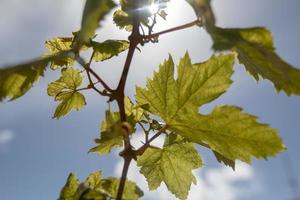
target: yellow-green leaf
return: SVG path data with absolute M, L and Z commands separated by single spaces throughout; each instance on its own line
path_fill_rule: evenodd
M 201 19 L 201 20 L 205 27 L 208 32 L 211 32 L 215 27 L 215 18 L 211 5 L 211 0 L 186 0 L 192 7 L 194 10 L 198 18 Z
M 121 29 L 125 29 L 127 31 L 131 31 L 132 29 L 132 16 L 128 15 L 127 13 L 120 9 L 119 9 L 115 11 L 113 15 L 113 20 L 116 25 Z
M 175 137 L 172 135 L 167 137 L 163 149 L 155 148 L 149 148 L 145 151 L 143 155 L 138 157 L 137 163 L 141 168 L 140 172 L 146 177 L 150 190 L 155 190 L 160 186 L 161 182 L 165 183 L 169 191 L 171 191 L 177 197 L 181 199 L 186 199 L 192 183 L 196 184 L 196 178 L 192 175 L 192 170 L 198 168 L 202 166 L 202 161 L 198 153 L 193 144 L 182 140 L 176 141 L 171 141 L 170 137 Z
M 192 65 L 187 54 L 180 62 L 178 67 L 177 80 L 174 79 L 174 65 L 171 58 L 160 66 L 159 72 L 155 72 L 152 80 L 148 80 L 146 89 L 137 88 L 137 99 L 140 104 L 148 104 L 150 112 L 162 118 L 170 130 L 182 136 L 192 142 L 200 144 L 207 144 L 214 151 L 232 161 L 239 160 L 250 162 L 252 157 L 261 158 L 265 158 L 269 156 L 274 156 L 278 153 L 284 150 L 284 146 L 276 130 L 264 124 L 258 123 L 255 117 L 242 112 L 239 108 L 230 106 L 216 107 L 213 112 L 207 115 L 199 114 L 199 106 L 209 102 L 220 96 L 229 86 L 231 82 L 230 77 L 233 71 L 234 55 L 225 55 L 215 56 L 204 63 Z
M 71 173 L 69 176 L 65 185 L 62 189 L 59 197 L 58 200 L 77 200 L 78 198 L 77 194 L 77 190 L 79 186 L 79 181 L 75 175 Z
M 4 100 L 6 98 L 10 98 L 10 100 L 13 100 L 23 95 L 32 87 L 35 82 L 37 82 L 44 73 L 44 71 L 47 65 L 47 63 L 42 63 L 31 67 L 21 66 L 14 67 L 12 68 L 0 69 L 0 101 Z
M 95 172 L 91 173 L 84 183 L 88 186 L 89 190 L 93 192 L 91 194 L 90 192 L 90 197 L 93 193 L 96 197 L 100 198 L 104 198 L 102 197 L 106 195 L 107 199 L 115 199 L 117 195 L 118 187 L 120 180 L 120 179 L 114 177 L 102 178 L 100 170 Z M 130 181 L 127 180 L 125 186 L 123 194 L 122 199 L 127 200 L 136 200 L 143 196 L 143 193 L 134 182 Z M 83 196 L 86 197 L 86 195 Z
M 58 119 L 66 115 L 74 109 L 78 111 L 79 110 L 85 105 L 86 105 L 86 102 L 84 97 L 81 93 L 77 92 L 71 92 L 67 93 L 62 94 L 64 95 L 59 95 L 60 99 L 58 99 L 63 101 L 58 105 L 56 109 L 53 117 Z
M 77 88 L 81 85 L 83 78 L 80 74 L 80 71 L 76 69 L 72 68 L 62 69 L 62 76 L 57 80 L 49 84 L 48 87 L 47 91 L 49 96 L 53 96 L 54 97 L 56 101 L 61 101 L 61 102 L 56 109 L 55 113 L 54 114 L 54 118 L 59 118 L 66 115 L 67 114 L 73 109 L 80 110 L 86 103 L 85 99 L 83 95 L 77 91 Z
M 46 47 L 50 52 L 52 54 L 60 53 L 62 51 L 72 50 L 73 37 L 60 37 L 58 38 L 54 38 L 45 42 L 45 45 Z M 59 60 L 55 60 L 51 62 L 51 69 L 55 70 L 61 66 L 72 66 L 74 63 L 74 59 L 69 57 L 67 57 Z
M 183 113 L 190 111 L 196 113 L 198 112 L 198 107 L 202 105 L 210 102 L 218 97 L 227 90 L 231 83 L 230 77 L 233 72 L 234 54 L 226 55 L 214 56 L 206 62 L 192 65 L 188 53 L 180 61 L 177 71 L 178 76 L 176 80 L 174 78 L 174 64 L 171 57 L 162 64 L 160 66 L 158 72 L 154 72 L 153 80 L 147 80 L 147 89 L 143 89 L 137 86 L 137 100 L 139 104 L 149 104 L 151 112 L 163 118 L 166 122 L 170 123 L 175 118 Z
M 101 43 L 96 42 L 92 42 L 91 44 L 95 52 L 93 57 L 96 62 L 103 61 L 109 59 L 114 56 L 116 56 L 120 53 L 128 49 L 129 47 L 129 42 L 125 40 L 107 40 Z
M 125 111 L 127 116 L 130 117 L 132 117 L 136 122 L 141 120 L 142 119 L 145 112 L 139 105 L 134 105 L 130 99 L 130 98 L 126 96 L 124 100 Z
M 90 39 L 94 36 L 95 32 L 99 25 L 99 23 L 105 16 L 107 14 L 111 11 L 111 9 L 115 7 L 116 4 L 111 0 L 86 0 L 86 2 L 83 14 L 81 28 L 80 32 L 78 37 L 79 43 L 88 43 Z
M 45 56 L 29 62 L 17 65 L 11 66 L 6 66 L 0 69 L 0 102 L 7 98 L 11 98 L 13 100 L 25 94 L 33 85 L 33 84 L 39 80 L 41 76 L 43 76 L 45 70 L 48 65 L 48 63 L 69 57 L 73 57 L 73 53 L 69 51 L 63 51 L 53 55 Z
M 127 200 L 137 200 L 143 196 L 144 194 L 142 190 L 132 181 L 127 180 L 125 184 L 123 195 L 122 194 L 122 199 Z M 120 179 L 113 177 L 109 177 L 107 178 L 102 180 L 101 185 L 102 189 L 106 191 L 111 194 L 112 199 L 115 199 L 117 195 L 118 188 L 120 180 Z
M 193 142 L 198 143 L 204 142 L 209 144 L 210 148 L 229 159 L 233 161 L 238 159 L 239 160 L 250 163 L 252 157 L 261 158 L 266 158 L 269 156 L 274 156 L 285 149 L 285 147 L 277 133 L 277 130 L 274 129 L 265 124 L 258 123 L 256 117 L 243 112 L 242 112 L 240 108 L 232 106 L 222 106 L 220 107 L 216 107 L 209 115 L 204 115 L 186 114 L 178 117 L 170 126 L 172 130 Z
M 238 53 L 238 58 L 240 63 L 244 64 L 248 72 L 258 81 L 260 78 L 267 79 L 273 83 L 277 91 L 283 90 L 287 95 L 300 95 L 300 70 L 292 66 L 281 59 L 276 53 L 274 49 L 273 41 L 272 36 L 270 32 L 264 28 L 256 27 L 257 28 L 235 29 L 229 29 L 217 28 L 212 35 L 213 36 L 214 44 L 213 48 L 216 50 L 232 50 Z
M 101 132 L 101 137 L 100 139 L 96 139 L 97 146 L 89 150 L 89 152 L 94 153 L 98 153 L 99 155 L 103 155 L 109 153 L 113 147 L 119 147 L 123 145 L 123 135 L 124 135 L 123 131 L 122 123 L 120 120 L 119 113 L 113 113 L 110 111 L 106 111 L 106 118 L 101 124 L 101 128 L 100 126 Z

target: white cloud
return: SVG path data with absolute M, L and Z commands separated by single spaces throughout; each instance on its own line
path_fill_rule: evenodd
M 11 130 L 1 130 L 0 133 L 0 145 L 4 145 L 8 144 L 14 139 L 15 135 Z
M 197 185 L 192 185 L 189 195 L 188 200 L 197 200 L 201 199 L 210 200 L 233 200 L 242 199 L 246 196 L 248 197 L 260 191 L 260 184 L 255 175 L 254 171 L 252 167 L 246 164 L 241 162 L 236 162 L 236 169 L 234 172 L 231 168 L 223 166 L 216 168 L 212 168 L 204 167 L 203 169 L 194 171 L 194 174 L 197 180 Z M 155 191 L 149 191 L 145 177 L 139 173 L 139 168 L 137 167 L 135 162 L 132 162 L 130 168 L 128 172 L 128 178 L 133 181 L 135 181 L 140 188 L 144 191 L 145 195 L 143 199 L 172 200 L 176 200 L 175 196 L 170 193 L 164 183 Z M 120 159 L 115 168 L 114 173 L 118 178 L 121 174 L 123 165 L 123 161 Z M 143 141 L 143 134 L 137 134 L 137 137 L 133 139 L 133 146 L 140 146 L 141 142 L 139 141 Z M 164 139 L 160 139 L 156 142 L 155 146 L 162 146 L 163 140 Z

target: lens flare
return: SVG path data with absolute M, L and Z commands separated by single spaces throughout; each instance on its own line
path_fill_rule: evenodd
M 154 3 L 148 7 L 147 8 L 150 13 L 155 14 L 159 9 L 159 4 L 155 3 Z

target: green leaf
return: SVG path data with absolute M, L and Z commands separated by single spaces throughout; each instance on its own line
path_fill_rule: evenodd
M 127 200 L 137 200 L 145 194 L 143 192 L 134 182 L 127 180 L 125 184 L 123 195 L 122 194 L 122 199 Z M 120 179 L 113 177 L 109 177 L 107 178 L 102 180 L 101 185 L 102 189 L 106 191 L 112 195 L 110 196 L 114 199 L 116 198 Z
M 120 9 L 119 9 L 115 11 L 113 15 L 113 20 L 116 25 L 121 29 L 125 29 L 127 31 L 131 31 L 132 29 L 132 16 L 131 16 L 127 13 Z
M 100 139 L 96 139 L 96 143 L 99 144 L 99 145 L 89 150 L 89 152 L 94 153 L 98 153 L 99 155 L 103 155 L 109 153 L 113 147 L 121 147 L 123 144 L 123 135 L 124 135 L 123 131 L 122 123 L 120 120 L 119 113 L 115 112 L 116 113 L 112 113 L 111 111 L 106 111 L 106 118 L 101 124 L 101 137 Z
M 101 43 L 96 42 L 92 42 L 91 44 L 93 48 L 95 53 L 93 58 L 96 62 L 103 61 L 109 59 L 114 56 L 116 56 L 120 53 L 128 49 L 129 47 L 129 42 L 125 40 L 107 40 Z
M 53 117 L 58 119 L 61 117 L 66 115 L 74 109 L 78 111 L 85 105 L 86 105 L 86 102 L 84 97 L 81 93 L 77 92 L 71 92 L 73 93 L 68 93 L 64 95 L 60 95 L 60 97 L 63 97 L 61 102 L 56 109 Z
M 241 160 L 250 164 L 252 157 L 261 158 L 266 158 L 269 156 L 274 156 L 285 149 L 281 139 L 278 135 L 276 130 L 265 124 L 258 123 L 255 116 L 242 112 L 240 108 L 232 106 L 220 106 L 222 107 L 217 107 L 209 114 L 205 116 L 205 115 L 186 114 L 179 117 L 177 121 L 170 125 L 172 130 L 193 142 L 197 143 L 204 142 L 208 143 L 211 149 L 231 160 Z
M 265 158 L 268 156 L 274 156 L 285 148 L 280 138 L 275 130 L 264 124 L 258 123 L 255 117 L 242 112 L 240 108 L 227 106 L 217 107 L 209 115 L 203 115 L 198 113 L 199 106 L 203 105 L 215 99 L 225 92 L 231 82 L 230 77 L 233 71 L 234 55 L 226 55 L 214 56 L 205 63 L 191 65 L 188 54 L 180 61 L 177 74 L 179 75 L 175 81 L 174 76 L 174 65 L 171 58 L 160 66 L 159 72 L 155 72 L 152 80 L 148 80 L 146 89 L 137 88 L 137 99 L 140 104 L 150 104 L 149 111 L 163 119 L 170 130 L 182 136 L 192 142 L 200 144 L 208 144 L 212 150 L 232 161 L 238 159 L 246 162 L 250 162 L 252 157 L 261 158 Z
M 235 161 L 233 160 L 231 160 L 222 155 L 215 151 L 213 151 L 214 154 L 218 162 L 222 163 L 222 161 L 225 165 L 231 167 L 234 171 L 235 169 Z
M 137 100 L 139 104 L 149 104 L 150 106 L 149 110 L 153 113 L 164 119 L 167 123 L 171 123 L 175 118 L 183 113 L 190 112 L 198 113 L 198 107 L 202 105 L 210 102 L 218 97 L 227 90 L 231 83 L 230 77 L 233 71 L 234 54 L 226 55 L 214 56 L 204 63 L 196 64 L 192 65 L 188 53 L 180 61 L 177 72 L 178 76 L 176 81 L 174 78 L 174 64 L 171 57 L 167 60 L 159 67 L 159 71 L 154 73 L 153 79 L 147 81 L 147 89 L 143 89 L 137 86 Z
M 50 40 L 47 40 L 45 43 L 46 48 L 50 51 L 51 54 L 54 54 L 59 53 L 63 51 L 71 50 L 72 49 L 73 37 L 57 37 L 59 38 L 54 38 Z M 70 66 L 74 65 L 74 59 L 69 57 L 67 57 L 59 60 L 55 60 L 51 62 L 51 69 L 54 70 L 60 67 L 61 66 Z
M 43 74 L 49 62 L 54 62 L 52 61 L 58 60 L 69 57 L 73 57 L 73 53 L 69 51 L 64 51 L 57 54 L 42 57 L 35 60 L 17 65 L 11 66 L 6 66 L 0 69 L 0 102 L 7 98 L 11 98 L 13 100 L 23 95 L 32 87 L 34 83 L 38 81 Z
M 202 166 L 202 161 L 197 151 L 192 143 L 187 142 L 183 140 L 175 140 L 171 138 L 175 136 L 167 136 L 163 149 L 155 148 L 148 148 L 142 156 L 138 157 L 137 163 L 141 168 L 140 172 L 145 176 L 149 185 L 150 190 L 155 190 L 160 186 L 161 182 L 165 183 L 169 191 L 171 191 L 177 197 L 181 199 L 187 199 L 188 192 L 192 183 L 196 184 L 196 178 L 192 175 L 192 170 L 198 168 Z
M 257 28 L 237 29 L 229 29 L 217 28 L 213 34 L 212 34 L 214 42 L 213 48 L 216 50 L 232 50 L 238 53 L 238 58 L 240 62 L 245 65 L 247 71 L 258 81 L 261 78 L 270 80 L 274 85 L 277 91 L 283 90 L 287 95 L 300 95 L 300 70 L 291 66 L 280 58 L 276 53 L 274 49 L 273 41 L 271 33 L 264 28 L 258 27 Z
M 96 171 L 96 172 L 90 174 L 89 176 L 84 183 L 88 186 L 90 190 L 94 192 L 95 195 L 103 194 L 99 196 L 102 197 L 104 195 L 110 199 L 115 199 L 117 195 L 117 192 L 120 179 L 114 178 L 115 177 L 110 177 L 103 179 L 100 171 Z M 126 181 L 122 199 L 127 200 L 136 200 L 143 196 L 143 192 L 139 189 L 135 183 L 131 181 Z
M 65 185 L 62 189 L 58 200 L 77 200 L 77 190 L 79 186 L 79 182 L 77 178 L 74 174 L 71 173 L 69 176 Z
M 214 30 L 216 21 L 215 18 L 214 13 L 211 7 L 211 0 L 186 0 L 192 7 L 194 10 L 197 16 L 203 23 L 207 31 L 210 32 L 213 30 Z
M 80 110 L 86 103 L 85 99 L 83 95 L 77 91 L 77 88 L 81 85 L 83 78 L 80 74 L 80 71 L 76 69 L 72 68 L 68 68 L 66 69 L 62 69 L 62 76 L 57 80 L 49 84 L 48 87 L 47 91 L 49 96 L 54 96 L 56 101 L 61 101 L 61 102 L 56 109 L 55 113 L 54 114 L 54 118 L 60 119 L 59 118 L 63 116 L 64 116 L 69 113 L 72 109 Z
M 10 98 L 10 100 L 13 100 L 25 94 L 33 85 L 36 82 L 40 79 L 40 77 L 44 75 L 44 72 L 47 65 L 47 63 L 42 63 L 30 67 L 24 66 L 18 66 L 11 68 L 4 69 L 0 69 L 0 101 L 2 101 L 6 98 Z
M 101 185 L 102 173 L 100 171 L 96 171 L 96 172 L 91 173 L 85 181 L 85 185 L 86 183 L 91 189 L 95 190 L 100 189 Z
M 125 111 L 126 115 L 130 118 L 131 116 L 135 121 L 136 122 L 140 121 L 143 117 L 145 112 L 139 105 L 134 105 L 130 99 L 130 98 L 126 96 L 124 100 L 125 107 Z
M 86 2 L 83 14 L 81 28 L 78 38 L 80 42 L 84 43 L 88 43 L 91 38 L 95 35 L 95 32 L 99 25 L 99 23 L 104 17 L 107 14 L 111 11 L 111 9 L 115 7 L 117 5 L 111 0 L 86 0 Z

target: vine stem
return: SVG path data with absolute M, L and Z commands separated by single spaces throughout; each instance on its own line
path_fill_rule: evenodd
M 184 29 L 197 25 L 202 26 L 202 22 L 201 19 L 197 19 L 193 21 L 179 26 L 175 27 L 159 32 L 156 33 L 143 36 L 143 39 L 148 40 L 152 40 L 150 39 L 156 38 L 161 35 L 172 32 Z
M 117 88 L 114 92 L 113 98 L 116 100 L 119 108 L 120 116 L 122 122 L 126 122 L 126 117 L 124 100 L 125 96 L 124 92 L 127 78 L 131 63 L 135 50 L 137 46 L 142 40 L 142 36 L 140 35 L 139 28 L 139 22 L 138 15 L 133 16 L 133 28 L 132 33 L 129 37 L 130 44 L 126 60 L 124 66 L 122 74 Z M 134 152 L 130 143 L 129 133 L 127 129 L 124 132 L 124 149 L 120 154 L 124 159 L 124 163 L 121 177 L 118 189 L 117 196 L 116 200 L 122 200 L 122 197 L 126 182 L 126 179 L 129 167 L 132 159 L 135 158 L 135 152 Z

